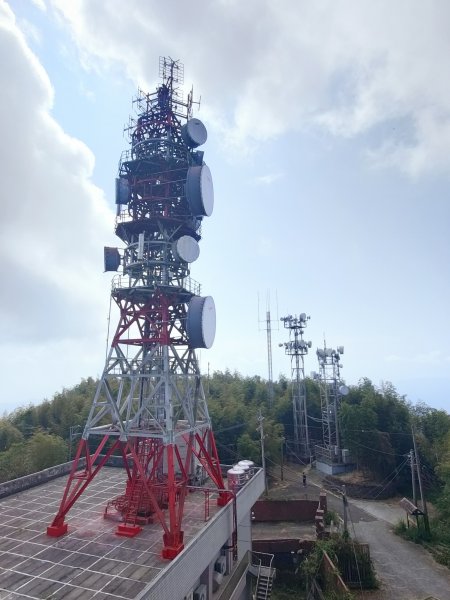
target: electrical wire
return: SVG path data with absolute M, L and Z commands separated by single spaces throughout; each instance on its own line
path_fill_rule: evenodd
M 395 453 L 387 452 L 373 448 L 361 443 L 357 442 L 354 441 L 353 443 L 358 446 L 363 447 L 374 452 L 378 452 L 379 453 L 388 455 L 393 456 L 402 457 L 405 455 L 403 454 L 399 454 Z
M 405 461 L 398 467 L 391 472 L 392 477 L 390 479 L 379 491 L 376 495 L 370 497 L 374 500 L 379 497 L 382 492 L 391 484 L 395 477 L 397 477 L 397 476 L 407 463 L 409 459 L 405 459 Z

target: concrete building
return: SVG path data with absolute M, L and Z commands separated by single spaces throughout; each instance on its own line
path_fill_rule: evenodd
M 109 499 L 122 489 L 126 474 L 123 469 L 109 467 L 102 470 L 70 512 L 67 520 L 69 529 L 65 537 L 53 538 L 46 535 L 46 527 L 60 501 L 67 478 L 60 475 L 62 466 L 0 485 L 0 598 L 48 598 L 112 600 L 119 599 L 186 600 L 243 600 L 250 597 L 250 572 L 258 573 L 251 565 L 251 508 L 264 490 L 263 470 L 258 469 L 236 494 L 236 501 L 219 508 L 216 503 L 218 492 L 206 484 L 188 494 L 184 513 L 185 549 L 171 561 L 161 558 L 162 532 L 159 524 L 148 524 L 139 536 L 131 538 L 120 537 L 115 534 L 117 523 L 103 515 Z

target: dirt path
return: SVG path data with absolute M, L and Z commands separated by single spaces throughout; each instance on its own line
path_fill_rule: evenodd
M 360 600 L 450 600 L 450 570 L 436 563 L 428 552 L 420 546 L 399 537 L 392 532 L 393 525 L 403 516 L 403 511 L 398 507 L 397 502 L 357 500 L 349 499 L 349 528 L 351 536 L 363 543 L 369 543 L 371 555 L 381 587 L 377 592 L 364 592 L 358 595 Z M 279 493 L 284 496 L 311 497 L 317 492 L 317 487 L 321 487 L 321 475 L 313 471 L 308 473 L 308 485 L 304 489 L 301 483 L 301 472 L 296 475 L 290 470 L 288 481 L 283 485 L 279 484 Z M 329 508 L 342 515 L 342 500 L 339 495 L 328 492 L 327 496 Z
M 367 521 L 358 519 L 351 516 L 357 541 L 369 543 L 371 555 L 381 586 L 380 591 L 376 597 L 380 600 L 423 600 L 431 596 L 440 600 L 450 600 L 450 570 L 436 563 L 428 552 L 420 546 L 402 539 L 393 533 L 392 524 L 380 517 L 375 521 Z M 350 516 L 355 506 L 350 500 Z

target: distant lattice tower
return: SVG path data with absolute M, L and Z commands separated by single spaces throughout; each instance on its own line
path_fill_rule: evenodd
M 212 346 L 215 334 L 215 310 L 213 298 L 200 295 L 200 286 L 190 278 L 190 264 L 198 258 L 202 219 L 212 214 L 214 198 L 211 174 L 198 147 L 206 142 L 207 132 L 202 122 L 192 117 L 193 91 L 184 99 L 180 87 L 183 83 L 183 65 L 171 59 L 160 58 L 161 84 L 154 93 L 139 92 L 133 102 L 137 113 L 126 128 L 130 141 L 130 149 L 123 153 L 116 182 L 116 233 L 125 245 L 124 249 L 105 248 L 105 271 L 121 271 L 113 278 L 112 297 L 120 311 L 119 320 L 59 510 L 47 532 L 54 537 L 67 532 L 66 514 L 113 453 L 121 456 L 128 475 L 125 493 L 109 503 L 123 515 L 117 530 L 118 535 L 133 536 L 140 532 L 144 523 L 159 521 L 163 529 L 163 558 L 174 558 L 183 548 L 183 508 L 188 486 L 208 475 L 219 492 L 218 503 L 224 506 L 230 499 L 230 493 L 225 490 L 195 350 Z M 83 456 L 86 460 L 84 471 L 78 472 Z
M 338 346 L 337 349 L 327 348 L 324 342 L 324 348 L 317 349 L 317 355 L 319 367 L 319 373 L 312 373 L 313 377 L 318 381 L 319 385 L 321 401 L 322 423 L 323 440 L 324 446 L 316 448 L 316 454 L 327 460 L 327 462 L 340 462 L 340 443 L 339 420 L 338 416 L 340 405 L 341 397 L 348 394 L 348 387 L 341 383 L 340 369 L 342 368 L 341 357 L 344 352 L 344 346 Z
M 303 340 L 303 335 L 309 318 L 304 312 L 297 316 L 290 315 L 281 318 L 285 328 L 289 330 L 290 341 L 281 344 L 285 349 L 285 353 L 291 357 L 292 387 L 294 438 L 295 454 L 299 459 L 309 461 L 311 457 L 307 418 L 306 388 L 305 383 L 304 358 L 311 346 L 311 342 Z

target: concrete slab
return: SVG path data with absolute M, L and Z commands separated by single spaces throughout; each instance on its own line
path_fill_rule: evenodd
M 36 598 L 99 600 L 131 599 L 140 593 L 170 563 L 160 557 L 163 531 L 159 523 L 145 526 L 141 534 L 132 539 L 116 536 L 117 521 L 102 518 L 107 501 L 124 492 L 126 475 L 122 469 L 104 468 L 86 490 L 80 501 L 76 503 L 66 519 L 70 530 L 62 538 L 52 538 L 46 535 L 46 529 L 57 512 L 67 480 L 65 476 L 32 489 L 26 490 L 0 500 L 0 600 L 12 600 L 20 598 Z M 204 526 L 204 493 L 198 492 L 188 494 L 185 504 L 184 528 L 186 545 Z M 214 515 L 218 511 L 213 494 L 210 500 L 210 514 Z

